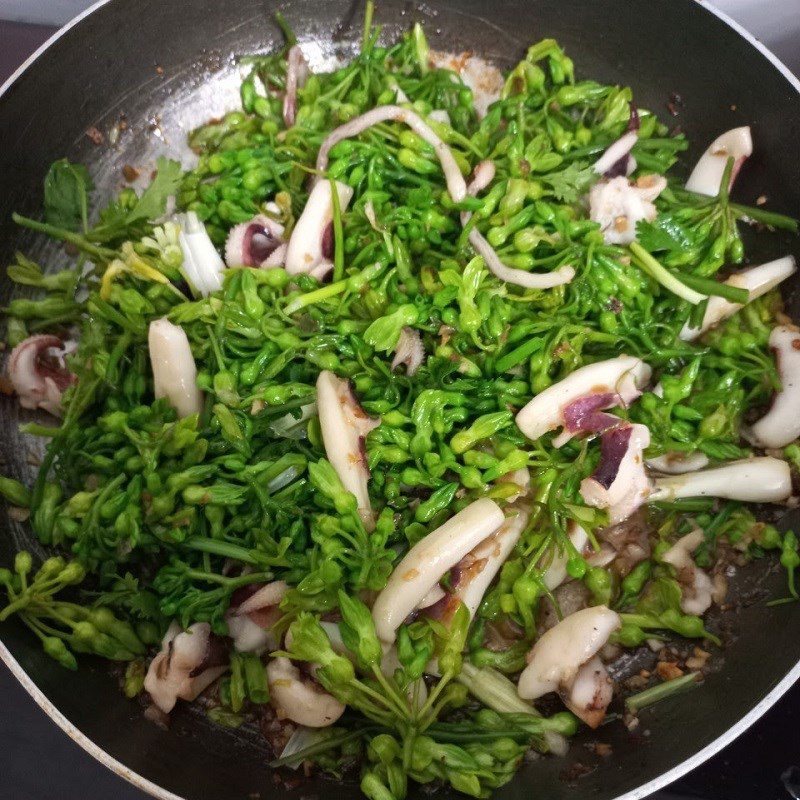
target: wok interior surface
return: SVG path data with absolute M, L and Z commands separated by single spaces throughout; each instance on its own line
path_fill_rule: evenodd
M 190 128 L 237 105 L 236 55 L 269 50 L 282 40 L 270 14 L 280 6 L 316 69 L 354 51 L 360 33 L 362 6 L 339 0 L 290 0 L 277 6 L 262 0 L 170 0 L 111 0 L 54 43 L 7 91 L 0 104 L 0 172 L 5 190 L 0 197 L 0 262 L 7 263 L 17 248 L 51 264 L 64 255 L 53 245 L 13 229 L 10 212 L 40 213 L 42 179 L 51 161 L 64 156 L 89 164 L 100 202 L 121 187 L 121 165 L 150 166 L 162 152 L 190 161 L 184 138 Z M 515 62 L 530 43 L 545 37 L 556 37 L 575 61 L 578 77 L 632 85 L 636 102 L 682 128 L 694 145 L 683 161 L 685 169 L 717 134 L 736 125 L 752 124 L 757 149 L 737 181 L 736 197 L 746 204 L 765 194 L 772 210 L 799 216 L 800 207 L 800 96 L 787 79 L 755 48 L 703 7 L 689 0 L 545 0 L 491 3 L 475 0 L 416 6 L 402 0 L 379 0 L 376 17 L 388 42 L 417 19 L 424 23 L 433 48 L 452 51 L 471 50 L 505 67 Z M 567 759 L 540 759 L 525 765 L 516 778 L 496 794 L 500 798 L 615 798 L 630 792 L 639 797 L 657 786 L 644 787 L 715 741 L 758 705 L 800 660 L 800 617 L 794 604 L 765 608 L 764 599 L 785 594 L 785 575 L 763 561 L 732 582 L 743 607 L 714 624 L 735 632 L 719 667 L 693 694 L 673 698 L 642 712 L 640 725 L 632 734 L 617 720 L 591 735 L 579 734 Z M 4 644 L 49 700 L 88 737 L 132 771 L 182 797 L 224 799 L 278 796 L 352 798 L 357 787 L 312 778 L 289 790 L 274 783 L 267 765 L 265 745 L 256 732 L 234 732 L 210 725 L 201 713 L 184 708 L 173 714 L 172 727 L 166 733 L 145 720 L 139 705 L 125 699 L 103 664 L 84 658 L 77 674 L 65 670 L 48 658 L 27 631 L 13 622 L 0 627 Z M 3 398 L 1 412 L 3 472 L 29 481 L 39 446 L 16 432 L 21 416 L 13 399 Z M 754 263 L 790 253 L 800 256 L 797 239 L 787 234 L 771 234 L 750 244 L 747 253 Z M 33 547 L 24 525 L 3 518 L 0 536 L 0 565 L 9 563 L 17 546 Z M 592 740 L 611 744 L 613 757 L 599 760 L 585 745 Z M 785 295 L 790 314 L 800 320 L 796 279 Z M 666 107 L 672 93 L 681 95 L 680 115 L 672 121 Z M 92 125 L 105 133 L 106 143 L 97 147 L 84 133 Z M 123 118 L 128 123 L 115 145 L 109 144 L 109 134 Z M 13 288 L 5 277 L 0 282 L 0 302 L 5 305 Z M 574 786 L 574 761 L 591 768 Z

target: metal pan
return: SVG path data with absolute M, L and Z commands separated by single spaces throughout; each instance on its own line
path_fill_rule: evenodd
M 41 181 L 51 161 L 64 155 L 88 164 L 103 197 L 119 189 L 122 164 L 151 164 L 160 153 L 185 155 L 183 142 L 188 128 L 235 105 L 237 81 L 234 55 L 272 48 L 281 38 L 271 19 L 272 4 L 261 0 L 111 0 L 99 4 L 55 37 L 3 88 L 0 100 L 0 264 L 20 247 L 47 261 L 56 248 L 12 229 L 10 212 L 37 213 L 41 202 Z M 776 211 L 800 215 L 800 84 L 769 52 L 712 9 L 689 0 L 462 0 L 419 5 L 403 0 L 381 0 L 376 17 L 390 39 L 417 18 L 426 23 L 434 48 L 455 51 L 468 48 L 506 67 L 517 59 L 529 43 L 545 36 L 556 37 L 574 58 L 581 76 L 631 85 L 638 102 L 670 120 L 666 105 L 673 92 L 684 100 L 677 120 L 695 146 L 685 159 L 688 165 L 718 133 L 735 125 L 752 124 L 757 148 L 737 183 L 737 195 L 750 204 L 763 193 Z M 800 614 L 794 604 L 764 608 L 765 592 L 781 593 L 784 577 L 764 562 L 737 578 L 733 587 L 744 602 L 723 622 L 737 632 L 720 668 L 692 695 L 673 698 L 642 714 L 640 727 L 631 734 L 619 723 L 608 724 L 590 738 L 612 745 L 613 758 L 592 759 L 579 736 L 569 757 L 529 762 L 498 798 L 641 798 L 689 770 L 732 740 L 772 705 L 800 674 Z M 83 659 L 78 673 L 66 672 L 46 656 L 23 628 L 11 622 L 1 626 L 0 656 L 54 721 L 108 767 L 160 798 L 214 798 L 220 800 L 278 796 L 352 798 L 356 786 L 311 779 L 288 791 L 272 782 L 258 735 L 213 728 L 193 710 L 180 709 L 168 733 L 143 720 L 140 707 L 124 699 L 104 664 Z M 280 6 L 318 67 L 331 57 L 351 54 L 360 34 L 361 7 L 343 0 L 286 0 Z M 32 475 L 30 444 L 17 433 L 19 413 L 14 401 L 4 400 L 0 408 L 4 470 L 26 480 Z M 0 563 L 8 563 L 17 545 L 33 546 L 23 526 L 6 519 L 0 521 Z M 794 237 L 777 235 L 760 239 L 748 252 L 756 260 L 800 251 Z M 794 319 L 800 319 L 797 282 L 785 294 Z M 96 146 L 84 133 L 91 126 L 104 133 L 105 143 Z M 590 769 L 574 786 L 575 761 Z M 6 304 L 12 286 L 1 280 L 0 303 Z

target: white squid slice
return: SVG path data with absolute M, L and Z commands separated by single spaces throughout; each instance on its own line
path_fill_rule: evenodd
M 382 641 L 390 643 L 395 640 L 397 629 L 426 596 L 446 572 L 453 567 L 481 542 L 497 530 L 504 522 L 505 518 L 501 509 L 495 502 L 486 497 L 472 503 L 425 537 L 412 548 L 395 568 L 386 585 L 375 601 L 372 612 L 377 634 Z
M 770 291 L 797 271 L 797 265 L 793 256 L 786 256 L 770 262 L 750 268 L 734 274 L 724 281 L 726 285 L 747 289 L 749 293 L 749 302 Z M 701 326 L 692 329 L 687 321 L 680 334 L 681 341 L 693 341 L 710 329 L 739 311 L 743 306 L 720 297 L 714 296 L 709 298 Z
M 649 381 L 651 374 L 651 368 L 637 357 L 622 356 L 581 367 L 559 382 L 545 389 L 525 405 L 516 416 L 516 422 L 521 431 L 532 441 L 564 424 L 563 409 L 573 401 L 588 395 L 610 393 L 616 395 L 615 405 L 626 407 L 638 397 Z
M 568 578 L 567 565 L 571 554 L 565 547 L 562 551 L 555 550 L 552 559 L 543 575 L 543 581 L 548 590 L 554 590 Z M 589 542 L 588 535 L 584 528 L 575 522 L 570 520 L 568 538 L 578 553 L 584 552 Z
M 181 272 L 193 290 L 202 296 L 206 296 L 222 288 L 222 275 L 225 265 L 209 236 L 203 223 L 193 211 L 182 214 L 177 214 L 175 218 L 180 228 L 179 241 L 183 256 Z
M 473 91 L 473 105 L 479 118 L 483 118 L 491 104 L 499 99 L 504 85 L 503 76 L 499 69 L 484 59 L 467 52 L 457 54 L 434 51 L 430 51 L 429 57 L 432 65 L 441 68 L 448 69 L 458 74 L 465 85 Z
M 651 484 L 644 465 L 643 451 L 650 444 L 650 435 L 647 426 L 634 423 L 627 448 L 619 464 L 616 476 L 608 487 L 603 486 L 592 476 L 582 480 L 580 487 L 580 493 L 586 503 L 591 506 L 608 509 L 610 525 L 615 525 L 625 520 L 645 502 L 651 490 Z
M 518 490 L 516 494 L 511 495 L 506 498 L 509 503 L 513 503 L 528 494 L 530 490 L 530 471 L 526 468 L 522 468 L 509 472 L 497 479 L 498 483 L 511 484 L 515 485 Z
M 277 647 L 278 643 L 270 628 L 280 616 L 279 605 L 285 596 L 289 588 L 285 581 L 275 581 L 263 586 L 235 608 L 229 608 L 225 616 L 229 634 L 233 641 L 235 649 L 239 652 L 253 652 L 258 653 Z
M 285 256 L 285 268 L 288 274 L 308 274 L 326 260 L 323 253 L 323 240 L 326 228 L 333 221 L 333 198 L 330 182 L 326 180 L 317 182 L 311 191 L 304 209 L 296 223 L 289 240 Z M 353 188 L 336 180 L 335 184 L 342 214 L 347 207 L 353 195 Z
M 603 175 L 621 159 L 628 155 L 638 140 L 638 131 L 628 131 L 608 147 L 593 166 L 593 170 L 598 174 Z
M 703 615 L 713 603 L 714 585 L 708 574 L 696 566 L 691 554 L 704 542 L 704 535 L 702 530 L 696 529 L 681 538 L 668 550 L 662 555 L 662 561 L 676 568 L 678 581 L 682 588 L 681 609 L 686 614 Z
M 746 438 L 755 445 L 764 448 L 782 448 L 794 441 L 800 436 L 800 329 L 792 325 L 785 325 L 774 328 L 770 336 L 769 343 L 775 355 L 776 363 L 781 380 L 781 390 L 775 394 L 771 407 L 765 415 L 748 429 L 743 431 Z
M 519 677 L 518 694 L 522 699 L 533 700 L 561 688 L 568 689 L 572 684 L 581 666 L 593 658 L 607 642 L 612 633 L 621 627 L 620 616 L 605 606 L 597 606 L 575 611 L 541 636 L 528 655 L 528 665 Z
M 627 177 L 621 176 L 598 182 L 591 189 L 589 195 L 590 219 L 599 224 L 606 244 L 629 244 L 636 239 L 636 224 L 642 220 L 653 221 L 658 213 L 653 202 L 666 187 L 666 181 L 661 175 L 642 176 L 636 183 L 631 183 Z
M 722 179 L 728 158 L 733 157 L 734 163 L 729 186 L 732 186 L 743 163 L 753 153 L 753 144 L 751 131 L 748 125 L 727 131 L 714 140 L 698 161 L 686 184 L 686 189 L 693 192 L 710 196 L 716 196 L 719 192 Z
M 464 603 L 469 613 L 470 619 L 474 617 L 485 593 L 516 545 L 530 518 L 530 507 L 521 504 L 511 510 L 508 516 L 500 527 L 471 551 L 463 561 L 470 563 L 463 566 L 467 576 L 456 584 L 452 593 L 454 597 Z
M 356 497 L 359 512 L 366 527 L 370 530 L 375 526 L 368 490 L 369 472 L 363 440 L 380 423 L 366 414 L 355 397 L 348 381 L 340 379 L 332 372 L 323 369 L 317 380 L 317 405 L 323 442 L 328 459 L 336 471 L 345 488 Z
M 203 407 L 203 394 L 197 386 L 197 369 L 185 331 L 164 317 L 150 322 L 148 334 L 148 346 L 154 382 L 155 398 L 166 398 L 181 418 L 201 412 Z
M 448 191 L 454 202 L 460 202 L 466 197 L 466 183 L 454 158 L 450 149 L 415 111 L 395 105 L 387 105 L 374 108 L 333 130 L 323 142 L 318 152 L 316 166 L 318 173 L 324 173 L 327 167 L 329 150 L 338 142 L 358 135 L 368 128 L 383 122 L 394 121 L 406 124 L 419 136 L 434 148 L 443 170 Z
M 655 479 L 653 491 L 650 496 L 650 501 L 667 501 L 690 497 L 715 497 L 748 502 L 780 502 L 788 499 L 792 491 L 790 468 L 786 461 L 770 457 L 758 457 L 731 462 L 720 467 L 674 476 L 659 477 Z
M 311 728 L 320 728 L 329 726 L 336 722 L 344 712 L 345 706 L 334 697 L 310 681 L 303 679 L 300 672 L 288 658 L 280 657 L 271 660 L 267 666 L 267 675 L 271 697 L 270 702 L 279 718 L 287 718 L 296 723 Z
M 198 674 L 192 675 L 203 663 L 206 657 L 211 633 L 210 625 L 204 622 L 191 625 L 186 631 L 182 631 L 179 625 L 173 621 L 162 641 L 162 649 L 150 663 L 144 683 L 144 687 L 157 707 L 165 713 L 169 713 L 174 707 L 178 699 L 192 701 L 205 689 L 228 669 L 228 665 L 213 666 L 202 671 Z
M 406 367 L 406 375 L 413 376 L 425 360 L 425 352 L 420 333 L 411 327 L 404 326 L 395 349 L 395 353 L 390 369 L 395 370 L 403 363 Z
M 703 452 L 686 453 L 678 451 L 672 451 L 659 456 L 651 458 L 646 460 L 647 467 L 662 474 L 677 475 L 704 469 L 710 463 L 708 458 Z
M 613 683 L 604 664 L 599 656 L 595 656 L 580 667 L 570 687 L 562 692 L 562 698 L 567 708 L 592 729 L 599 727 L 605 717 L 607 707 L 613 698 Z

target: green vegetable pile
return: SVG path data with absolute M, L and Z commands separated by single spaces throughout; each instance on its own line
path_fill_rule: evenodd
M 334 72 L 312 74 L 298 91 L 296 123 L 286 130 L 281 115 L 287 51 L 244 59 L 250 70 L 241 87 L 241 107 L 189 135 L 198 163 L 187 171 L 163 157 L 143 194 L 128 188 L 97 215 L 90 213 L 92 182 L 86 168 L 61 159 L 45 178 L 43 221 L 14 216 L 18 224 L 65 243 L 77 258 L 52 274 L 19 253 L 7 275 L 28 290 L 5 309 L 9 347 L 38 332 L 74 333 L 79 345 L 66 361 L 76 380 L 62 396 L 63 416 L 57 426 L 28 422 L 22 429 L 48 439 L 46 454 L 32 488 L 4 477 L 0 489 L 10 505 L 27 509 L 35 537 L 56 552 L 35 571 L 26 552 L 0 578 L 9 598 L 0 620 L 16 614 L 60 664 L 75 670 L 77 652 L 130 662 L 124 688 L 131 697 L 141 691 L 147 648 L 157 645 L 170 622 L 206 622 L 222 637 L 228 633 L 225 615 L 234 591 L 282 579 L 289 584 L 275 631 L 292 642 L 276 649 L 296 662 L 314 663 L 317 683 L 349 708 L 339 722 L 310 736 L 307 746 L 275 764 L 311 760 L 335 775 L 359 759 L 362 791 L 373 800 L 401 800 L 408 781 L 441 782 L 479 798 L 511 779 L 529 747 L 545 750 L 578 727 L 569 711 L 546 718 L 517 696 L 513 680 L 538 633 L 542 604 L 557 602 L 542 578 L 555 554 L 568 553 L 568 578 L 584 584 L 593 601 L 619 610 L 623 624 L 613 639 L 625 648 L 670 635 L 719 642 L 700 617 L 684 614 L 675 570 L 659 558 L 671 543 L 697 525 L 706 532 L 697 565 L 711 567 L 723 550 L 750 559 L 778 549 L 795 598 L 796 537 L 760 522 L 740 503 L 703 498 L 660 503 L 647 509 L 653 554 L 623 576 L 612 565 L 591 567 L 566 536 L 571 521 L 584 526 L 595 549 L 608 513 L 585 505 L 578 488 L 601 459 L 598 439 L 575 438 L 557 450 L 549 435 L 531 443 L 515 425 L 514 413 L 533 397 L 583 365 L 627 353 L 644 359 L 663 388 L 614 413 L 650 428 L 649 456 L 699 452 L 718 462 L 751 454 L 738 432 L 748 410 L 765 405 L 781 384 L 767 340 L 782 310 L 778 292 L 770 292 L 694 343 L 678 338 L 685 323 L 701 321 L 709 296 L 748 299 L 718 279 L 745 261 L 740 229 L 749 221 L 796 232 L 795 220 L 734 203 L 725 188 L 715 198 L 692 194 L 671 176 L 653 222 L 641 221 L 632 245 L 608 245 L 585 205 L 597 158 L 629 125 L 631 89 L 575 79 L 573 62 L 552 39 L 537 43 L 506 77 L 501 96 L 479 120 L 471 91 L 455 73 L 433 66 L 419 25 L 393 45 L 382 46 L 369 9 L 360 55 Z M 333 210 L 334 267 L 328 283 L 276 267 L 227 269 L 222 290 L 196 298 L 184 280 L 178 224 L 162 220 L 169 197 L 198 216 L 219 248 L 233 226 L 266 212 L 290 230 L 305 206 L 318 149 L 329 131 L 371 108 L 397 101 L 399 91 L 422 117 L 444 109 L 450 122 L 429 121 L 466 176 L 482 160 L 493 161 L 497 175 L 482 196 L 452 202 L 433 148 L 404 125 L 387 121 L 333 147 L 325 176 L 353 187 L 350 206 Z M 421 613 L 398 629 L 396 670 L 386 672 L 369 607 L 406 551 L 471 502 L 484 496 L 506 505 L 519 489 L 499 478 L 521 468 L 530 471 L 530 521 L 472 621 L 462 605 L 447 625 Z M 325 452 L 314 407 L 316 378 L 323 369 L 349 380 L 365 412 L 381 422 L 365 439 L 376 528 L 368 530 Z M 165 316 L 187 333 L 205 400 L 202 413 L 179 418 L 166 399 L 155 400 L 147 340 L 149 322 Z M 232 652 L 212 719 L 235 727 L 271 699 L 262 656 Z M 635 176 L 668 173 L 688 145 L 649 112 L 640 108 Z M 576 278 L 554 289 L 528 290 L 496 279 L 466 239 L 476 225 L 508 267 L 540 273 L 571 265 Z M 413 376 L 389 365 L 404 328 L 420 333 L 426 358 Z M 338 621 L 346 652 L 334 648 L 321 621 Z M 434 657 L 439 667 L 422 697 L 420 683 Z M 497 631 L 514 631 L 513 641 L 496 647 Z M 785 457 L 800 467 L 800 449 L 791 444 Z M 687 287 L 704 297 L 697 305 L 683 299 Z

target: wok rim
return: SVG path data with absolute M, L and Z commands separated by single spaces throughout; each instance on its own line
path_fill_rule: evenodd
M 105 767 L 140 790 L 160 800 L 189 800 L 154 783 L 110 755 L 72 723 L 49 699 L 18 662 L 0 639 L 0 659 L 45 714 L 74 742 Z M 641 800 L 685 775 L 702 764 L 740 736 L 768 711 L 800 678 L 800 659 L 780 681 L 746 714 L 710 743 L 674 767 L 636 788 L 617 796 L 614 800 Z M 706 0 L 694 0 L 699 5 L 733 30 L 766 58 L 794 89 L 800 100 L 800 79 L 762 42 L 729 15 Z M 89 16 L 113 0 L 97 0 L 95 2 L 56 31 L 25 60 L 0 87 L 0 102 L 11 87 L 49 48 Z

